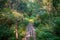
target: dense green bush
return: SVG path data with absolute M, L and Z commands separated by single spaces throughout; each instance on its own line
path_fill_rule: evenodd
M 30 2 L 26 0 L 25 2 L 24 1 L 20 1 L 20 3 L 19 2 L 17 3 L 18 4 L 17 7 L 16 7 L 16 5 L 14 5 L 14 7 L 15 9 L 14 10 L 16 10 L 16 12 L 18 12 L 21 13 L 23 16 L 18 16 L 18 17 L 15 17 L 13 13 L 13 11 L 11 11 L 13 9 L 7 8 L 5 6 L 8 1 L 7 0 L 0 0 L 0 7 L 1 9 L 0 9 L 1 11 L 0 11 L 0 40 L 16 40 L 15 27 L 17 22 L 18 23 L 18 36 L 19 36 L 19 40 L 22 40 L 22 38 L 24 38 L 26 33 L 26 27 L 28 25 L 30 19 L 33 19 L 31 21 L 33 21 L 34 24 L 34 27 L 35 27 L 36 37 L 37 40 L 60 40 L 60 31 L 59 30 L 60 30 L 60 16 L 59 16 L 60 14 L 59 15 L 60 11 L 57 8 L 60 4 L 59 3 L 60 1 L 59 0 L 57 1 L 57 0 L 54 0 L 52 2 L 53 7 L 55 7 L 55 9 L 58 10 L 56 12 L 54 11 L 54 13 L 53 12 L 52 13 L 48 13 L 46 9 L 43 9 L 43 4 L 42 5 L 38 3 L 38 1 L 36 1 L 34 3 L 33 2 Z M 15 2 L 15 0 L 13 0 L 13 1 L 11 0 L 13 2 L 13 4 L 15 4 L 14 2 Z M 55 13 L 58 13 L 55 15 Z M 31 38 L 31 40 L 34 38 Z M 10 5 L 9 3 L 8 5 Z M 59 4 L 57 5 L 57 4 Z M 18 21 L 16 22 L 16 21 Z M 27 1 L 27 2 L 26 1 Z M 16 8 L 15 7 L 16 7 Z M 42 8 L 42 9 L 41 8 Z

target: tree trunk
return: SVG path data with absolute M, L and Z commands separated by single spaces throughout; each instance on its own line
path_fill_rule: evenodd
M 16 25 L 15 29 L 16 33 L 16 40 L 18 40 L 18 23 L 16 22 L 15 26 Z

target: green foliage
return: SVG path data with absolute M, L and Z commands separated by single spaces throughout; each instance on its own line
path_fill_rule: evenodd
M 55 8 L 59 6 L 57 5 L 60 4 L 60 0 L 53 0 L 53 5 Z
M 10 28 L 12 27 L 10 27 L 12 24 L 13 23 L 9 24 L 10 23 L 6 21 L 6 19 L 1 20 L 0 18 L 0 40 L 4 40 L 4 39 L 8 40 L 10 38 L 8 37 L 12 37 L 10 36 L 14 34 L 11 29 L 10 31 Z M 4 22 L 3 23 L 3 21 L 4 21 Z M 8 24 L 7 25 L 7 23 L 8 23 Z
M 29 19 L 34 19 L 31 21 L 34 21 L 34 25 L 36 33 L 36 36 L 37 40 L 60 40 L 60 30 L 59 32 L 60 28 L 60 16 L 55 15 L 56 16 L 52 16 L 55 14 L 53 13 L 53 15 L 51 15 L 52 13 L 48 13 L 45 9 L 41 9 L 42 7 L 43 6 L 37 3 L 39 2 L 33 2 L 35 3 L 30 2 L 26 2 L 20 1 L 21 2 L 16 4 L 18 4 L 16 9 L 18 10 L 15 11 L 20 12 L 22 12 L 23 18 L 22 16 L 18 17 L 15 17 L 12 11 L 11 10 L 11 9 L 3 7 L 5 6 L 5 3 L 7 3 L 7 0 L 0 0 L 0 9 L 1 7 L 0 11 L 1 9 L 0 14 L 0 40 L 16 40 L 15 35 L 15 24 L 17 20 L 18 22 L 17 21 L 18 25 L 18 30 L 19 36 L 19 40 L 22 40 L 23 37 L 25 37 L 26 31 L 26 26 L 28 25 L 29 21 Z M 58 5 L 60 1 L 58 0 L 53 0 L 53 2 L 52 2 L 54 7 L 57 8 L 58 7 L 57 3 Z M 60 12 L 58 10 L 57 13 L 59 15 Z M 14 0 L 13 0 L 13 4 L 14 4 Z M 30 39 L 33 40 L 33 38 Z M 14 8 L 15 6 L 16 6 L 15 4 Z M 28 0 L 26 0 L 26 1 L 27 1 Z M 2 11 L 2 9 L 3 9 L 3 10 Z M 14 9 L 14 10 L 15 10 L 15 9 Z
M 0 10 L 1 12 L 4 7 L 5 5 L 6 2 L 7 4 L 7 0 L 0 0 Z
M 21 4 L 20 2 L 17 8 L 18 11 L 25 12 L 27 8 L 26 3 L 23 3 L 21 0 Z

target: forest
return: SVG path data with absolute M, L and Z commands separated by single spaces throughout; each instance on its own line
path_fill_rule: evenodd
M 60 40 L 60 13 L 59 15 L 60 11 L 60 0 L 0 0 L 0 40 Z

